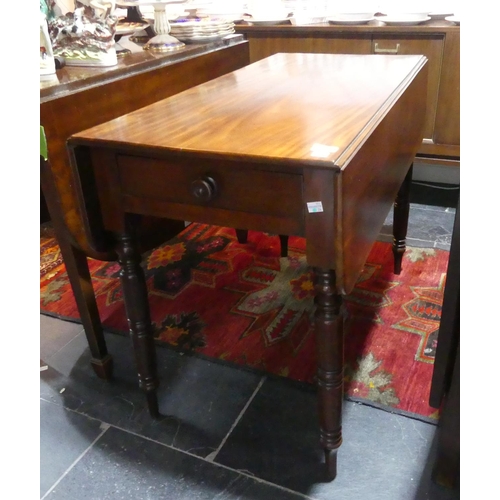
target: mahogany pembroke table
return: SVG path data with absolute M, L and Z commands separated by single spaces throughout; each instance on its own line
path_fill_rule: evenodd
M 417 55 L 355 55 L 280 53 L 72 136 L 67 143 L 76 180 L 93 175 L 100 209 L 102 227 L 114 237 L 121 267 L 121 282 L 138 371 L 139 385 L 146 394 L 150 414 L 159 415 L 156 391 L 158 384 L 154 343 L 145 280 L 134 232 L 142 216 L 155 216 L 279 234 L 306 237 L 306 260 L 312 268 L 315 282 L 315 323 L 320 434 L 329 480 L 336 476 L 337 451 L 342 442 L 341 417 L 343 394 L 343 317 L 342 296 L 351 292 L 394 201 L 394 238 L 395 272 L 399 274 L 405 245 L 412 163 L 423 137 L 427 83 L 427 58 Z

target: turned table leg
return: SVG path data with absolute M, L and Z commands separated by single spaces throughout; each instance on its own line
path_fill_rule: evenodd
M 337 472 L 337 452 L 342 442 L 341 424 L 343 395 L 343 319 L 342 296 L 336 293 L 335 272 L 330 270 L 314 268 L 315 304 L 315 326 L 317 349 L 317 364 L 318 396 L 320 431 L 320 442 L 324 449 L 328 479 L 331 480 L 335 479 Z
M 393 225 L 393 246 L 392 246 L 394 257 L 394 274 L 400 274 L 402 269 L 402 261 L 403 255 L 406 249 L 406 239 L 408 224 L 410 204 L 409 200 L 410 190 L 412 180 L 413 164 L 412 164 L 409 169 L 407 174 L 399 190 L 394 204 Z
M 139 386 L 146 394 L 149 412 L 152 417 L 159 417 L 159 411 L 156 390 L 159 385 L 156 370 L 156 354 L 148 300 L 147 287 L 144 272 L 140 265 L 141 257 L 133 238 L 128 232 L 118 237 L 117 251 L 121 267 L 120 276 L 129 328 L 138 372 Z

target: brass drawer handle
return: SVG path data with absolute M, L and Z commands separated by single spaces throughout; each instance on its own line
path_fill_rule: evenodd
M 399 50 L 401 44 L 397 43 L 395 48 L 392 49 L 388 48 L 380 48 L 378 44 L 379 43 L 375 43 L 374 50 L 375 53 L 384 54 L 397 54 Z
M 197 179 L 191 183 L 191 194 L 198 200 L 204 202 L 210 201 L 215 198 L 217 193 L 218 189 L 216 182 L 212 177 L 208 176 L 204 176 L 201 178 Z

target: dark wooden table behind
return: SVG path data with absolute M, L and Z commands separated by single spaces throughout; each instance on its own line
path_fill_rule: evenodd
M 51 79 L 40 81 L 40 124 L 44 127 L 48 146 L 48 161 L 41 161 L 42 208 L 46 202 L 92 353 L 92 365 L 100 377 L 110 378 L 112 369 L 111 358 L 107 352 L 87 263 L 88 257 L 104 260 L 117 260 L 117 254 L 101 226 L 96 223 L 98 207 L 95 197 L 82 193 L 80 182 L 92 184 L 92 175 L 82 180 L 73 178 L 65 142 L 72 134 L 138 109 L 249 64 L 248 44 L 241 35 L 232 35 L 211 43 L 186 45 L 184 49 L 171 53 L 152 53 L 130 43 L 132 53 L 120 58 L 116 66 L 104 68 L 80 67 L 63 67 Z M 147 250 L 173 236 L 184 227 L 182 222 L 150 217 L 143 220 L 140 241 L 141 249 Z

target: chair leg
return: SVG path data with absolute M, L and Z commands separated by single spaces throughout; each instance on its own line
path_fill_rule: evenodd
M 393 222 L 393 244 L 392 248 L 394 256 L 394 274 L 400 274 L 402 269 L 402 259 L 406 249 L 406 239 L 408 224 L 410 203 L 409 200 L 410 189 L 412 180 L 413 164 L 412 164 L 409 169 L 407 174 L 400 188 L 394 203 Z
M 52 223 L 75 299 L 92 357 L 91 364 L 97 376 L 103 379 L 108 379 L 112 377 L 113 364 L 112 357 L 108 354 L 91 279 L 86 255 L 70 243 L 58 204 L 55 198 L 56 194 L 49 163 L 41 158 L 40 163 L 41 183 Z

